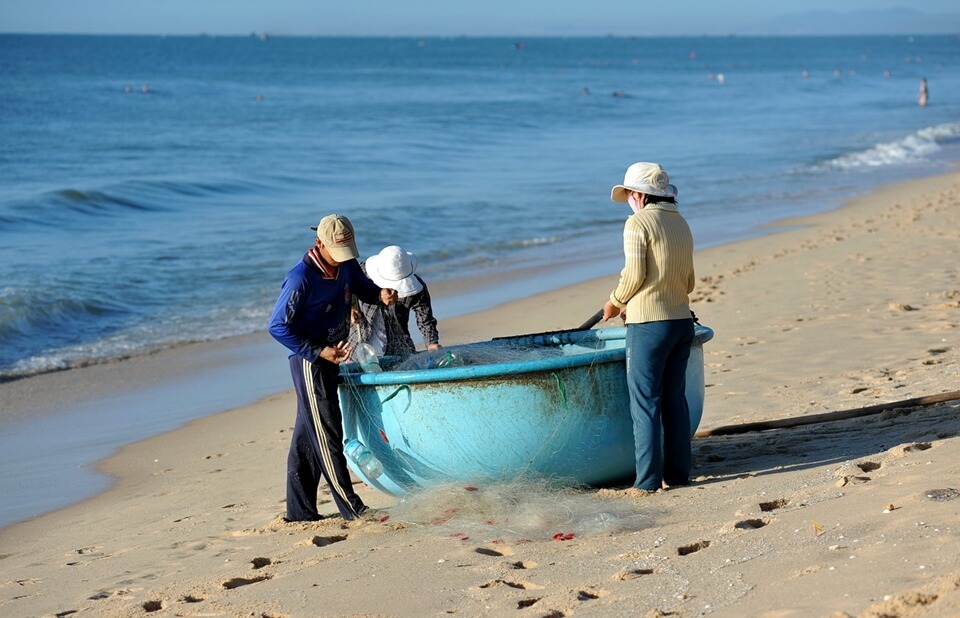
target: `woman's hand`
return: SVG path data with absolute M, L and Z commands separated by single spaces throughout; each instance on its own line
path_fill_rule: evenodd
M 398 298 L 398 294 L 396 290 L 387 288 L 382 288 L 380 294 L 380 299 L 383 304 L 388 306 L 396 303 Z
M 620 308 L 613 304 L 613 301 L 607 300 L 603 308 L 603 320 L 606 321 L 610 319 L 621 315 L 622 311 Z

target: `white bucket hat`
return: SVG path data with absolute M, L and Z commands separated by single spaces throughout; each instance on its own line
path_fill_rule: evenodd
M 386 247 L 377 254 L 367 258 L 365 264 L 368 277 L 382 288 L 395 289 L 401 299 L 418 293 L 423 289 L 423 285 L 414 274 L 419 263 L 416 255 L 395 245 Z
M 631 165 L 625 173 L 623 184 L 614 186 L 611 191 L 611 201 L 623 203 L 627 202 L 628 191 L 635 191 L 650 195 L 674 198 L 678 193 L 677 187 L 669 183 L 669 177 L 666 171 L 657 163 L 643 162 L 638 162 Z

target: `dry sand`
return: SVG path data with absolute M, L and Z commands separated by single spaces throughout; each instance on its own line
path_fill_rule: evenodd
M 585 498 L 618 512 L 633 511 L 642 525 L 553 540 L 550 534 L 475 536 L 455 529 L 405 522 L 395 499 L 358 486 L 367 503 L 386 510 L 370 521 L 344 522 L 335 516 L 312 524 L 283 524 L 285 460 L 295 404 L 288 392 L 244 408 L 195 421 L 183 428 L 124 448 L 100 467 L 119 480 L 112 489 L 84 503 L 0 530 L 0 614 L 7 616 L 576 616 L 960 616 L 960 401 L 795 428 L 698 438 L 694 443 L 694 486 L 643 496 L 618 488 L 590 492 Z M 960 389 L 960 173 L 893 186 L 832 212 L 793 222 L 790 230 L 699 252 L 694 310 L 717 334 L 705 347 L 707 399 L 701 429 L 857 408 Z M 612 276 L 441 323 L 445 343 L 576 326 L 598 309 L 615 282 Z

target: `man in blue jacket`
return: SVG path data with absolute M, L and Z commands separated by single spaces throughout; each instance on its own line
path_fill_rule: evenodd
M 323 218 L 316 227 L 317 239 L 315 244 L 287 274 L 270 320 L 269 331 L 274 338 L 290 350 L 289 363 L 298 403 L 297 416 L 288 457 L 286 515 L 287 521 L 315 521 L 321 518 L 317 509 L 317 493 L 321 477 L 326 480 L 338 509 L 345 520 L 357 519 L 367 508 L 353 489 L 343 450 L 343 427 L 337 392 L 339 364 L 350 357 L 352 349 L 346 342 L 353 295 L 368 303 L 382 302 L 387 305 L 396 303 L 397 294 L 395 290 L 381 288 L 366 277 L 357 261 L 358 253 L 352 224 L 345 216 L 333 214 Z

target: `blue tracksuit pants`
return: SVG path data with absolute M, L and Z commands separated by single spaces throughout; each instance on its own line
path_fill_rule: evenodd
M 337 508 L 344 519 L 353 520 L 368 509 L 353 489 L 343 450 L 342 418 L 337 393 L 338 365 L 321 359 L 314 363 L 294 354 L 289 358 L 290 368 L 297 399 L 297 415 L 288 458 L 287 481 L 287 520 L 292 521 L 311 521 L 320 519 L 317 507 L 318 486 L 322 478 L 326 480 Z

